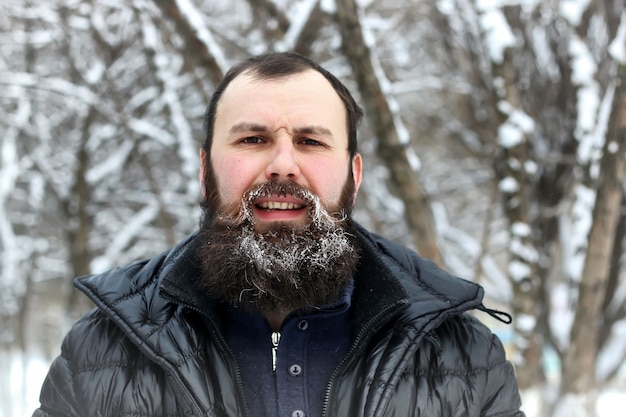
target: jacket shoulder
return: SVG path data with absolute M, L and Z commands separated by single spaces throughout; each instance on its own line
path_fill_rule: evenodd
M 438 363 L 442 370 L 460 366 L 470 372 L 474 372 L 500 366 L 507 361 L 502 343 L 495 333 L 481 321 L 468 312 L 460 315 L 450 317 L 441 323 L 433 332 L 439 352 L 440 361 Z
M 34 416 L 50 416 L 54 415 L 75 416 L 98 415 L 108 416 L 119 415 L 166 415 L 176 416 L 191 415 L 188 404 L 179 402 L 180 398 L 166 372 L 155 359 L 147 356 L 141 350 L 114 321 L 99 310 L 93 310 L 77 321 L 65 337 L 61 347 L 61 354 L 53 362 L 43 385 L 40 398 L 41 405 Z M 136 395 L 140 388 L 142 396 Z

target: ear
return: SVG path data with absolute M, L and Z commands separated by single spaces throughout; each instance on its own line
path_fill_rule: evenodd
M 352 171 L 355 187 L 355 192 L 353 198 L 353 205 L 356 201 L 356 198 L 361 184 L 362 178 L 362 158 L 360 154 L 356 153 L 352 160 Z
M 206 198 L 205 180 L 206 164 L 208 164 L 206 151 L 202 148 L 200 150 L 200 155 L 201 165 L 199 171 L 199 179 L 203 197 Z

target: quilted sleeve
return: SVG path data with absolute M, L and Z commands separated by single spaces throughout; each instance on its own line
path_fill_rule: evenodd
M 492 334 L 488 355 L 489 359 L 487 369 L 483 376 L 480 378 L 483 385 L 481 417 L 499 416 L 516 417 L 524 417 L 524 413 L 520 410 L 521 402 L 513 365 L 505 359 L 505 353 L 502 344 L 497 336 Z
M 52 364 L 43 385 L 40 396 L 40 407 L 34 412 L 33 417 L 79 417 L 74 405 L 76 404 L 73 387 L 73 378 L 72 371 L 67 360 L 60 355 Z

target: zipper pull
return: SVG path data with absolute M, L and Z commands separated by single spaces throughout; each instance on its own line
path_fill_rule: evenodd
M 272 371 L 274 372 L 276 371 L 276 367 L 277 357 L 278 347 L 281 335 L 280 332 L 272 332 L 271 336 L 272 350 L 271 355 L 272 353 Z

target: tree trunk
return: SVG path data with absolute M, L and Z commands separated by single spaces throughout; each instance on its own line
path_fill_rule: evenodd
M 337 0 L 337 19 L 342 36 L 342 49 L 351 66 L 363 100 L 366 115 L 376 135 L 378 154 L 390 171 L 390 188 L 404 203 L 404 214 L 414 246 L 421 255 L 443 266 L 443 261 L 438 244 L 433 215 L 431 210 L 429 197 L 421 185 L 418 173 L 412 168 L 406 149 L 411 145 L 401 140 L 388 100 L 377 76 L 370 49 L 366 44 L 359 18 L 360 14 L 355 0 Z
M 615 238 L 615 233 L 620 215 L 626 164 L 626 65 L 620 65 L 609 126 L 600 163 L 600 171 L 598 181 L 596 199 L 593 211 L 593 222 L 589 235 L 586 257 L 581 280 L 579 286 L 578 301 L 570 338 L 570 345 L 564 359 L 564 367 L 562 391 L 566 395 L 579 395 L 595 392 L 595 373 L 599 334 L 603 319 L 603 307 L 612 258 L 612 250 Z M 593 395 L 590 395 L 586 405 L 591 416 L 594 411 Z

